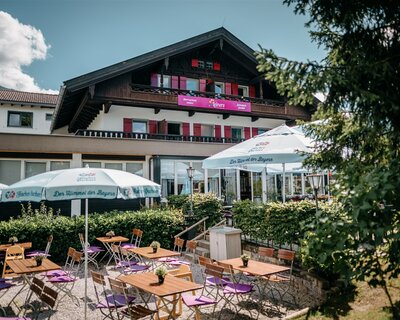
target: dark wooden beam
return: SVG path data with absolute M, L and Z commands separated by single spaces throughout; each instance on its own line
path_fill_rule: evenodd
M 223 120 L 225 120 L 229 118 L 230 116 L 230 114 L 223 114 Z
M 188 111 L 189 118 L 190 117 L 191 117 L 195 115 L 195 111 L 192 110 Z
M 89 89 L 87 89 L 83 96 L 83 97 L 72 119 L 69 125 L 69 130 L 73 128 L 75 125 L 75 124 L 87 102 L 89 98 L 90 92 L 89 94 Z M 85 129 L 87 128 L 83 128 L 81 129 Z
M 111 101 L 106 102 L 108 103 L 103 104 L 105 114 L 106 112 L 106 115 L 109 111 L 111 107 L 112 103 Z
M 158 114 L 161 110 L 161 108 L 154 108 L 154 114 Z
M 93 98 L 94 97 L 95 89 L 95 85 L 93 84 L 94 85 L 90 85 L 88 89 L 90 96 L 90 98 Z
M 260 119 L 259 118 L 258 116 L 252 116 L 251 118 L 251 122 L 254 122 Z

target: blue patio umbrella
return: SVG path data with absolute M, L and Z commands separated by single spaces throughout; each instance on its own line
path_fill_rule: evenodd
M 161 191 L 160 185 L 149 180 L 131 173 L 112 169 L 92 168 L 87 167 L 83 168 L 67 169 L 47 172 L 22 180 L 3 189 L 1 196 L 1 202 L 22 201 L 30 201 L 39 202 L 43 200 L 53 201 L 58 200 L 62 200 L 85 199 L 85 239 L 88 240 L 88 199 L 132 199 L 152 197 L 160 197 Z M 85 312 L 84 319 L 87 319 L 87 285 L 88 261 L 85 259 Z M 87 256 L 87 245 L 84 249 L 85 257 Z

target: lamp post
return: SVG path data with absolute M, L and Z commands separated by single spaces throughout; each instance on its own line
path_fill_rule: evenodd
M 307 177 L 309 182 L 311 186 L 314 191 L 314 193 L 316 204 L 316 212 L 318 212 L 318 199 L 317 194 L 318 196 L 318 190 L 320 186 L 322 179 L 321 180 L 322 176 L 321 174 L 309 174 Z
M 193 215 L 193 179 L 194 169 L 190 166 L 185 170 L 187 170 L 187 174 L 190 181 L 190 210 L 189 215 Z

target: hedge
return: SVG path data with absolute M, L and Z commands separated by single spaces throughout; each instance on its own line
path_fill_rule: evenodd
M 24 214 L 18 218 L 0 222 L 0 243 L 8 243 L 9 237 L 16 236 L 20 242 L 32 241 L 32 249 L 44 249 L 46 245 L 48 235 L 52 234 L 54 238 L 50 251 L 53 260 L 59 262 L 64 260 L 68 247 L 73 247 L 77 249 L 81 249 L 78 234 L 84 232 L 84 216 L 69 217 L 54 215 L 52 210 L 45 210 L 42 205 L 41 210 Z M 89 226 L 89 243 L 95 245 L 102 245 L 96 239 L 96 237 L 105 235 L 105 233 L 111 230 L 117 235 L 125 236 L 130 239 L 132 228 L 140 228 L 143 232 L 142 245 L 149 245 L 153 240 L 157 240 L 163 247 L 170 248 L 173 241 L 173 237 L 183 229 L 183 216 L 181 211 L 176 209 L 145 209 L 147 210 L 119 212 L 115 211 L 101 214 L 90 214 L 88 222 Z

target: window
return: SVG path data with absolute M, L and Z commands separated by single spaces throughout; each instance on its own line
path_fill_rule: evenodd
M 163 81 L 161 84 L 161 76 L 159 73 L 157 76 L 157 86 L 160 87 L 167 88 L 171 88 L 171 76 L 167 75 L 163 75 Z
M 238 95 L 244 97 L 248 97 L 249 95 L 249 90 L 247 86 L 238 85 Z
M 103 166 L 107 169 L 123 170 L 122 169 L 122 163 L 105 163 L 105 166 Z
M 193 91 L 199 91 L 199 81 L 200 80 L 196 79 L 187 78 L 186 81 L 186 89 L 190 91 L 190 90 Z
M 224 94 L 225 90 L 224 89 L 224 83 L 220 82 L 215 82 L 215 93 L 220 94 Z
M 232 135 L 232 139 L 234 139 L 238 140 L 242 139 L 242 129 L 240 128 L 233 128 L 231 129 Z
M 214 68 L 213 62 L 206 62 L 206 69 L 209 70 L 213 70 Z
M 50 170 L 52 171 L 56 170 L 69 169 L 70 167 L 70 162 L 68 161 L 51 161 L 50 164 Z
M 46 113 L 45 119 L 47 120 L 45 121 L 51 121 L 52 119 L 52 114 L 50 113 Z
M 181 127 L 180 123 L 168 123 L 168 130 L 167 134 L 178 135 L 182 134 L 181 133 L 180 127 Z
M 0 181 L 5 184 L 9 185 L 19 181 L 20 180 L 21 172 L 21 161 L 19 160 L 0 160 Z
M 28 178 L 38 174 L 46 172 L 46 162 L 26 162 L 25 165 L 25 178 Z
M 258 132 L 257 135 L 259 135 L 268 131 L 270 129 L 262 128 L 258 128 Z
M 213 137 L 214 135 L 214 126 L 212 125 L 206 125 L 202 124 L 201 127 L 201 132 L 202 136 L 204 136 Z
M 147 131 L 147 123 L 148 122 L 144 121 L 133 120 L 132 123 L 132 132 L 137 133 L 146 133 Z
M 140 176 L 143 176 L 143 163 L 126 163 L 126 171 Z
M 83 162 L 83 167 L 89 166 L 87 167 L 91 168 L 101 168 L 101 162 Z
M 204 69 L 205 68 L 205 64 L 204 61 L 200 60 L 198 62 L 198 68 Z
M 29 112 L 17 112 L 9 111 L 8 114 L 8 126 L 11 127 L 21 127 L 32 128 L 33 120 L 33 113 Z

